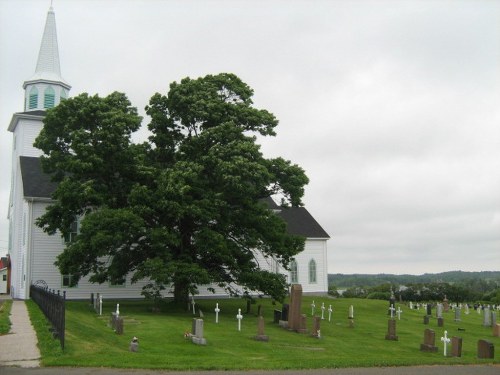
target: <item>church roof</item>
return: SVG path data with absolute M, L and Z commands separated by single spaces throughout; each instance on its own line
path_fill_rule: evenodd
M 289 233 L 309 238 L 317 238 L 326 239 L 331 237 L 328 234 L 313 217 L 307 210 L 305 207 L 290 207 L 288 208 L 281 208 L 278 214 L 284 219 L 287 224 L 287 229 Z
M 309 238 L 331 238 L 328 234 L 307 210 L 305 207 L 280 207 L 270 196 L 262 200 L 264 201 L 271 210 L 275 211 L 280 216 L 284 219 L 287 224 L 288 233 Z
M 55 14 L 51 6 L 48 12 L 45 26 L 40 48 L 35 74 L 25 82 L 23 87 L 25 88 L 28 83 L 35 81 L 46 81 L 59 83 L 69 89 L 70 87 L 68 83 L 61 77 L 56 27 Z
M 50 176 L 42 171 L 40 159 L 41 158 L 35 157 L 20 156 L 20 165 L 23 185 L 24 197 L 35 198 L 51 198 L 52 194 L 57 188 L 57 182 L 52 182 Z
M 278 206 L 270 197 L 264 200 L 268 205 L 272 209 L 286 221 L 287 227 L 289 233 L 309 238 L 319 238 L 323 239 L 330 238 L 328 234 L 304 207 L 292 207 L 286 208 Z M 40 158 L 34 157 L 20 156 L 20 162 L 24 193 L 24 197 L 37 198 L 50 198 L 57 187 L 57 183 L 52 181 L 49 175 L 43 172 L 41 165 Z

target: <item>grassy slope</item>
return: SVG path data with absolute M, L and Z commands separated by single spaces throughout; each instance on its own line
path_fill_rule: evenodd
M 12 304 L 12 300 L 2 300 L 4 301 L 0 301 L 0 335 L 7 334 L 10 330 L 11 324 L 9 316 L 10 314 Z
M 243 300 L 219 300 L 220 313 L 219 324 L 215 324 L 215 300 L 198 301 L 197 308 L 201 308 L 205 315 L 205 336 L 208 346 L 197 346 L 184 338 L 184 332 L 190 330 L 192 315 L 166 306 L 161 314 L 151 314 L 143 302 L 120 302 L 120 310 L 125 320 L 123 336 L 116 335 L 107 325 L 109 314 L 115 307 L 115 302 L 106 303 L 104 317 L 98 317 L 85 302 L 68 302 L 67 309 L 66 349 L 64 354 L 48 345 L 46 340 L 41 339 L 42 361 L 45 366 L 91 366 L 157 368 L 176 370 L 201 369 L 263 369 L 352 367 L 438 364 L 498 363 L 498 349 L 495 360 L 476 360 L 478 338 L 488 339 L 499 348 L 500 338 L 492 336 L 492 330 L 481 326 L 482 317 L 473 311 L 470 315 L 462 314 L 462 322 L 454 323 L 452 312 L 445 314 L 445 328 L 438 328 L 436 319 L 432 318 L 429 327 L 423 324 L 423 310 L 410 310 L 404 306 L 401 320 L 397 322 L 398 341 L 384 340 L 387 329 L 387 301 L 315 298 L 316 306 L 332 304 L 334 310 L 332 322 L 322 321 L 321 330 L 322 338 L 318 339 L 284 330 L 271 323 L 274 307 L 269 300 L 258 300 L 263 305 L 266 324 L 266 333 L 270 338 L 270 342 L 258 342 L 252 339 L 256 332 L 256 315 L 257 305 L 253 305 L 251 314 L 244 314 L 241 333 L 237 331 L 236 313 L 238 308 L 246 309 Z M 463 358 L 444 358 L 441 338 L 446 328 L 451 336 L 460 334 L 463 339 Z M 425 328 L 435 329 L 439 353 L 424 353 L 419 350 Z M 138 336 L 140 343 L 140 353 L 128 352 L 128 345 L 132 336 Z M 310 305 L 313 299 L 305 296 L 302 311 L 308 315 L 308 329 L 312 326 Z M 348 308 L 352 303 L 355 310 L 355 328 L 349 328 L 347 316 Z M 47 335 L 45 326 L 38 334 Z M 459 326 L 466 331 L 458 331 Z

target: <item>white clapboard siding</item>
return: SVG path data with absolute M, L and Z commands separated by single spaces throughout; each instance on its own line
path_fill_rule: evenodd
M 21 118 L 15 130 L 16 148 L 13 152 L 19 156 L 25 156 L 38 157 L 42 155 L 42 151 L 34 147 L 33 144 L 36 138 L 39 134 L 43 126 L 42 121 Z

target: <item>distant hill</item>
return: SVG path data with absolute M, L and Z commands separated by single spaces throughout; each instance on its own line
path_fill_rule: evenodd
M 329 285 L 334 285 L 338 288 L 361 287 L 366 287 L 375 286 L 388 283 L 402 285 L 420 283 L 433 283 L 437 282 L 454 283 L 461 283 L 468 280 L 477 279 L 485 281 L 492 281 L 496 280 L 500 281 L 500 271 L 486 271 L 476 272 L 454 271 L 432 274 L 428 273 L 421 275 L 405 275 L 383 274 L 329 274 L 328 279 Z

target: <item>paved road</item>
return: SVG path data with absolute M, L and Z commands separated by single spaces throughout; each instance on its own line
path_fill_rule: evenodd
M 401 374 L 408 375 L 500 375 L 500 365 L 472 365 L 470 366 L 425 366 L 403 367 L 362 368 L 307 370 L 281 371 L 213 371 L 187 372 L 175 372 L 148 370 L 135 370 L 115 369 L 93 368 L 30 368 L 8 367 L 0 367 L 0 375 L 119 375 L 209 375 L 231 375 L 235 374 L 254 375 L 360 375 L 397 375 Z

